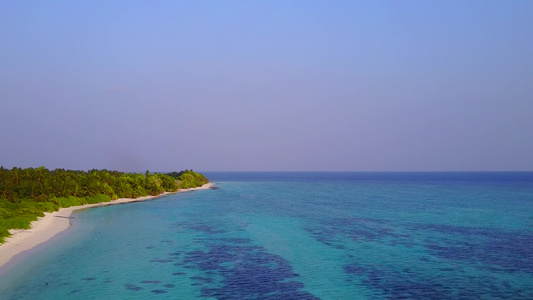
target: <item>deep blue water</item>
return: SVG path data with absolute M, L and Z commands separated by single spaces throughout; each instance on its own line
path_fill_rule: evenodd
M 0 277 L 0 299 L 223 299 L 533 299 L 533 173 L 205 173 L 219 189 L 176 194 L 150 201 L 90 209 L 77 213 L 73 227 L 36 251 L 24 256 L 24 261 Z

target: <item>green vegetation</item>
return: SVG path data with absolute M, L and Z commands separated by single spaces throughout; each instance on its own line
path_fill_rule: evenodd
M 186 189 L 201 186 L 208 183 L 210 181 L 203 175 L 195 172 L 191 169 L 192 170 L 184 170 L 186 171 L 168 173 L 165 175 L 168 175 L 176 179 L 180 184 L 180 188 Z
M 51 171 L 43 167 L 23 169 L 19 168 L 7 169 L 0 167 L 0 243 L 4 242 L 4 238 L 9 236 L 9 229 L 29 229 L 30 223 L 46 212 L 56 211 L 60 208 L 94 203 L 107 202 L 120 198 L 135 198 L 150 195 L 159 195 L 165 192 L 174 192 L 180 189 L 199 187 L 209 182 L 204 176 L 191 170 L 166 174 L 158 173 L 151 174 L 148 170 L 145 174 L 126 173 L 115 171 L 101 170 L 79 171 L 56 169 Z

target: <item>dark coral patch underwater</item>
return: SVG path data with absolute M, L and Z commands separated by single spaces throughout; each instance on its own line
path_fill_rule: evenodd
M 192 285 L 201 288 L 201 297 L 211 297 L 219 299 L 247 299 L 251 297 L 255 299 L 318 299 L 313 295 L 302 290 L 303 284 L 295 280 L 299 275 L 294 272 L 289 262 L 281 257 L 267 252 L 263 247 L 252 245 L 250 239 L 244 238 L 207 237 L 194 239 L 195 243 L 200 245 L 205 250 L 195 250 L 187 252 L 182 255 L 172 255 L 173 258 L 182 258 L 173 265 L 184 269 L 199 270 L 206 274 L 205 276 L 196 275 L 188 277 L 193 281 Z M 194 226 L 188 224 L 190 228 L 194 229 L 204 234 L 212 235 L 225 234 L 225 230 L 214 230 L 209 226 L 202 225 Z M 173 275 L 185 275 L 185 272 L 174 272 Z

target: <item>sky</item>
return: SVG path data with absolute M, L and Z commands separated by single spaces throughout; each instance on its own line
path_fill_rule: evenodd
M 38 167 L 74 169 L 106 169 L 135 172 L 192 169 L 202 171 L 533 171 L 533 1 L 421 1 L 296 1 L 127 1 L 0 1 L 0 165 L 7 167 Z

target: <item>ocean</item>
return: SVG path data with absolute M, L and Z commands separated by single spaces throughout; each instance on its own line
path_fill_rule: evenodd
M 206 176 L 216 184 L 216 189 L 173 194 L 150 201 L 95 208 L 74 213 L 72 227 L 36 249 L 22 255 L 21 262 L 0 277 L 0 299 L 310 299 L 533 299 L 533 172 L 471 173 L 355 173 L 351 172 L 295 173 L 205 172 Z

